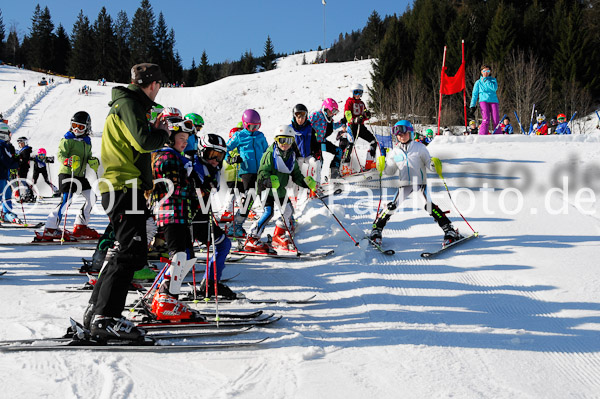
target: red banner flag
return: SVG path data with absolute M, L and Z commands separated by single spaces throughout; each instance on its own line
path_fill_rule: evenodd
M 446 74 L 447 67 L 443 66 L 441 77 L 440 94 L 449 95 L 457 93 L 465 89 L 465 66 L 463 62 L 455 75 L 451 77 Z

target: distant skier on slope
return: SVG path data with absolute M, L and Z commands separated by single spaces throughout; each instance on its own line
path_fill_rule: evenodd
M 461 238 L 461 236 L 441 209 L 430 200 L 427 184 L 426 169 L 433 171 L 441 168 L 441 160 L 431 157 L 424 144 L 413 141 L 414 129 L 410 122 L 406 120 L 401 120 L 392 127 L 392 133 L 398 141 L 386 156 L 380 156 L 377 161 L 377 170 L 388 175 L 398 175 L 398 190 L 393 201 L 389 203 L 373 225 L 371 233 L 369 238 L 381 246 L 382 230 L 396 210 L 409 195 L 415 191 L 421 193 L 426 201 L 425 209 L 435 220 L 444 232 L 444 246 L 449 244 Z

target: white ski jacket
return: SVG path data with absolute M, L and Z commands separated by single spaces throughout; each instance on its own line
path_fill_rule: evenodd
M 435 169 L 432 163 L 430 154 L 425 145 L 411 140 L 408 144 L 397 143 L 393 148 L 386 156 L 386 165 L 384 171 L 386 175 L 393 175 L 398 174 L 400 187 L 415 185 L 413 184 L 422 185 L 427 183 L 427 169 L 433 172 Z

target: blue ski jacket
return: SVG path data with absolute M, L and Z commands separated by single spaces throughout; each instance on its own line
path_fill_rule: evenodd
M 476 81 L 473 87 L 472 96 L 470 106 L 471 108 L 476 106 L 477 102 L 498 103 L 499 101 L 496 93 L 498 86 L 496 79 L 492 77 L 482 77 Z
M 229 153 L 233 150 L 237 148 L 243 161 L 240 165 L 239 175 L 248 174 L 256 174 L 260 165 L 260 161 L 263 154 L 269 146 L 263 133 L 259 131 L 251 132 L 246 129 L 237 132 L 227 143 L 227 160 L 229 157 Z

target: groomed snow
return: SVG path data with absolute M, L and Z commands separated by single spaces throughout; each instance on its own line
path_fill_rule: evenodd
M 599 136 L 597 132 L 567 137 L 437 137 L 428 150 L 443 161 L 446 182 L 459 209 L 480 236 L 434 261 L 419 258 L 422 251 L 435 249 L 441 242 L 441 231 L 417 202 L 405 201 L 384 232 L 384 247 L 396 249 L 396 256 L 384 256 L 364 244 L 357 248 L 321 204 L 313 201 L 301 213 L 296 241 L 302 251 L 336 249 L 330 258 L 293 261 L 254 258 L 227 266 L 225 277 L 240 273 L 228 285 L 252 298 L 280 298 L 299 299 L 316 294 L 315 302 L 305 305 L 221 305 L 221 310 L 262 309 L 284 315 L 283 321 L 231 339 L 271 337 L 269 341 L 253 349 L 159 354 L 80 352 L 1 353 L 2 397 L 173 398 L 529 398 L 600 397 L 600 273 L 596 262 L 600 253 L 600 179 Z M 263 131 L 270 140 L 277 125 L 289 122 L 292 107 L 299 101 L 316 110 L 324 97 L 332 97 L 343 105 L 351 82 L 370 83 L 370 61 L 301 66 L 299 62 L 280 63 L 281 69 L 253 75 L 231 77 L 199 88 L 162 89 L 157 100 L 162 104 L 203 115 L 207 132 L 215 132 L 225 137 L 247 107 L 257 108 L 263 118 Z M 62 335 L 70 316 L 80 319 L 88 299 L 88 293 L 49 294 L 40 289 L 83 284 L 83 278 L 49 277 L 46 272 L 71 270 L 93 253 L 66 246 L 4 246 L 0 246 L 0 269 L 9 272 L 0 278 L 0 340 Z M 35 149 L 43 146 L 53 155 L 74 111 L 85 110 L 92 115 L 94 154 L 99 155 L 101 132 L 113 83 L 103 88 L 92 82 L 58 80 L 50 89 L 33 86 L 43 75 L 2 65 L 0 69 L 0 109 L 16 129 L 12 137 L 27 136 Z M 357 240 L 369 230 L 380 199 L 377 181 L 369 186 L 355 186 L 329 206 Z M 463 233 L 472 231 L 452 206 L 442 183 L 432 180 L 434 198 Z M 32 238 L 31 230 L 0 230 L 0 243 L 26 242 Z M 28 222 L 43 221 L 55 202 L 51 200 L 37 207 L 25 205 Z M 98 205 L 90 225 L 102 230 L 108 221 Z M 384 181 L 384 204 L 394 196 L 388 179 Z M 78 96 L 77 89 L 87 83 L 93 88 L 90 96 Z M 69 227 L 78 205 L 69 210 Z

